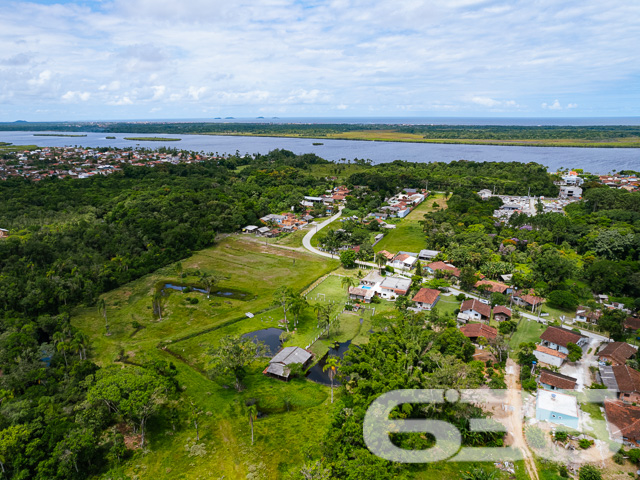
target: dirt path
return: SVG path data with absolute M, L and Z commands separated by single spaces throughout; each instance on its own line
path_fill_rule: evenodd
M 535 480 L 539 480 L 537 469 L 532 453 L 525 440 L 523 432 L 522 401 L 520 389 L 518 382 L 520 371 L 520 367 L 512 359 L 508 359 L 506 365 L 509 373 L 505 375 L 508 391 L 507 403 L 513 408 L 513 413 L 509 416 L 508 429 L 512 436 L 513 442 L 512 447 L 520 449 L 523 454 L 526 468 L 530 479 Z

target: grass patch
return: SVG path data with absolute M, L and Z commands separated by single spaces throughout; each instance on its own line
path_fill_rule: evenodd
M 205 272 L 214 272 L 227 276 L 217 287 L 218 290 L 231 289 L 247 292 L 247 300 L 229 299 L 213 296 L 207 299 L 205 294 L 194 292 L 190 293 L 172 292 L 168 295 L 163 322 L 152 318 L 151 294 L 159 283 L 198 284 L 198 277 L 178 278 L 172 266 L 164 268 L 104 295 L 108 308 L 111 336 L 105 336 L 104 321 L 95 307 L 77 309 L 73 314 L 72 323 L 92 337 L 98 363 L 110 363 L 122 349 L 129 354 L 133 361 L 143 358 L 161 342 L 171 343 L 184 337 L 225 325 L 236 320 L 245 318 L 245 312 L 257 313 L 270 308 L 273 292 L 282 284 L 301 291 L 319 277 L 337 267 L 338 262 L 307 253 L 274 247 L 249 241 L 239 236 L 231 236 L 216 246 L 202 251 L 182 262 L 183 269 L 199 269 Z M 247 319 L 253 330 L 263 328 L 259 318 Z M 139 322 L 144 328 L 131 338 L 133 320 Z M 189 303 L 189 298 L 198 298 L 198 304 Z
M 425 236 L 422 225 L 418 222 L 424 220 L 424 215 L 434 210 L 432 206 L 434 202 L 437 202 L 440 208 L 446 208 L 446 201 L 442 194 L 434 194 L 419 205 L 404 218 L 400 220 L 395 229 L 384 229 L 385 236 L 375 247 L 375 251 L 386 250 L 390 252 L 407 251 L 418 253 L 425 248 Z
M 513 333 L 509 342 L 510 349 L 517 349 L 520 344 L 523 343 L 535 342 L 539 340 L 541 335 L 546 328 L 546 326 L 535 321 L 522 318 L 518 326 L 517 330 Z

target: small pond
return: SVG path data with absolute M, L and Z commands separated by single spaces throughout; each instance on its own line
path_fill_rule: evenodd
M 247 333 L 241 336 L 246 337 L 251 337 L 255 342 L 262 341 L 270 350 L 269 357 L 273 357 L 281 348 L 280 337 L 283 331 L 282 329 L 272 327 Z
M 339 357 L 341 360 L 348 349 L 352 341 L 350 340 L 346 342 L 338 343 L 333 346 L 338 348 L 330 348 L 327 354 L 309 370 L 307 378 L 315 382 L 327 385 L 331 385 L 331 381 L 327 372 L 323 372 L 323 368 L 329 355 Z M 335 378 L 334 380 L 334 385 L 341 385 Z
M 239 300 L 246 300 L 248 295 L 244 292 L 238 290 L 230 289 L 223 289 L 225 290 L 212 291 L 210 295 Z M 165 283 L 162 290 L 168 289 L 182 291 L 188 288 L 192 291 L 198 292 L 206 294 L 206 290 L 194 287 L 186 286 L 176 285 L 169 283 Z

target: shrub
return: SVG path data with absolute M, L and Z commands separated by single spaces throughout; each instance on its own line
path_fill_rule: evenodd
M 565 431 L 556 431 L 554 436 L 555 438 L 555 440 L 563 442 L 567 440 L 568 436 L 568 433 Z
M 467 298 L 465 294 L 463 293 L 461 293 L 456 296 L 456 300 L 460 301 L 464 301 Z
M 198 304 L 199 303 L 199 299 L 197 298 L 190 298 L 189 301 L 192 305 Z
M 618 452 L 613 456 L 613 460 L 616 464 L 623 465 L 624 463 L 624 457 L 622 453 Z
M 594 443 L 594 442 L 595 441 L 584 438 L 586 439 L 583 439 L 579 440 L 579 447 L 583 449 L 587 449 L 591 447 Z
M 535 379 L 531 378 L 528 379 L 522 382 L 522 388 L 525 390 L 529 391 L 533 391 L 537 389 L 537 385 Z
M 569 478 L 569 473 L 567 467 L 564 465 L 560 465 L 558 468 L 558 473 L 560 477 L 565 478 Z
M 634 463 L 639 463 L 640 461 L 640 449 L 636 448 L 632 448 L 634 449 L 630 449 L 627 455 L 628 455 L 630 461 Z
M 595 467 L 591 465 L 585 465 L 580 468 L 579 473 L 579 480 L 602 480 L 602 475 L 600 471 Z

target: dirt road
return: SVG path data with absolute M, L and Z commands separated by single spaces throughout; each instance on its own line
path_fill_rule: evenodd
M 513 408 L 513 413 L 509 417 L 507 430 L 511 433 L 513 441 L 512 447 L 520 449 L 523 454 L 525 465 L 531 480 L 539 480 L 537 469 L 532 453 L 527 444 L 524 438 L 523 430 L 522 403 L 520 388 L 518 381 L 520 374 L 520 366 L 515 363 L 512 359 L 508 359 L 506 364 L 508 373 L 505 375 L 508 391 L 507 404 Z

